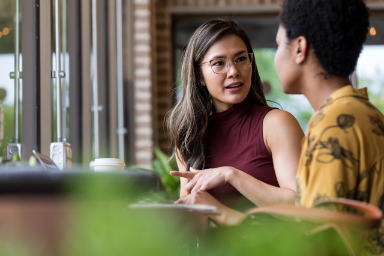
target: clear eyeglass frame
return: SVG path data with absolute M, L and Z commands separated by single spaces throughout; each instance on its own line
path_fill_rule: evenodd
M 236 68 L 244 70 L 250 68 L 252 65 L 253 57 L 254 53 L 250 53 L 248 52 L 235 57 L 233 60 L 231 60 L 224 58 L 219 58 L 213 59 L 209 61 L 199 64 L 202 65 L 209 63 L 212 71 L 216 74 L 223 74 L 227 72 L 229 69 L 231 61 L 232 62 Z M 226 67 L 224 71 L 220 72 L 215 72 L 214 67 L 212 64 L 213 61 L 217 61 L 218 60 L 225 60 L 225 65 Z M 250 61 L 250 65 L 245 67 L 241 67 L 237 64 L 236 60 L 245 55 L 248 55 L 248 57 Z

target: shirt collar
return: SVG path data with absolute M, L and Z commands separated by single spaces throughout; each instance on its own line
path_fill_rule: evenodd
M 346 97 L 359 97 L 365 99 L 365 100 L 369 100 L 367 90 L 367 88 L 364 88 L 356 89 L 352 87 L 354 86 L 348 85 L 339 89 L 330 95 L 324 102 L 321 106 L 319 110 L 320 110 L 327 106 L 332 104 L 335 101 L 341 98 Z

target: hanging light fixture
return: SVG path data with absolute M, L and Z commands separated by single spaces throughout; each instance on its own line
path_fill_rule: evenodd
M 371 27 L 370 31 L 370 35 L 375 36 L 376 34 L 376 29 L 373 27 Z

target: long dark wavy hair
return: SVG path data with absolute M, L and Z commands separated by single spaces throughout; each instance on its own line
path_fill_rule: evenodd
M 212 111 L 212 104 L 211 97 L 206 86 L 202 86 L 201 81 L 202 73 L 200 64 L 210 47 L 226 35 L 236 35 L 243 40 L 249 53 L 253 53 L 253 49 L 249 37 L 243 29 L 233 21 L 226 19 L 213 19 L 201 25 L 193 34 L 190 38 L 183 56 L 182 67 L 180 78 L 182 83 L 183 91 L 181 99 L 170 112 L 167 117 L 167 126 L 172 145 L 178 158 L 187 165 L 185 169 L 189 171 L 190 167 L 198 169 L 203 169 L 205 164 L 205 149 L 203 141 L 203 137 L 208 125 L 208 118 Z M 267 106 L 262 85 L 256 64 L 255 59 L 252 60 L 252 72 L 251 87 L 248 96 L 252 103 L 258 105 Z

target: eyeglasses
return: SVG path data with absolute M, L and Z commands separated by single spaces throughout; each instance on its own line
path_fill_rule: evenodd
M 202 63 L 201 64 L 201 65 L 209 63 L 213 72 L 217 74 L 221 74 L 225 73 L 229 70 L 230 64 L 231 61 L 237 68 L 242 69 L 247 69 L 252 66 L 253 53 L 242 53 L 244 54 L 239 55 L 233 59 L 233 61 L 229 60 L 225 58 L 216 58 L 206 62 Z

